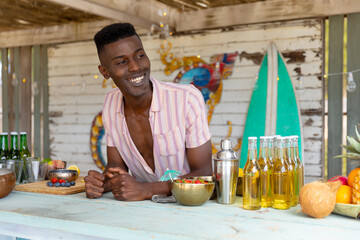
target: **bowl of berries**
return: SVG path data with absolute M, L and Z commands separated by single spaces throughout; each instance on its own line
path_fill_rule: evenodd
M 189 206 L 196 206 L 204 204 L 210 198 L 213 193 L 215 186 L 212 176 L 200 176 L 198 177 L 190 177 L 182 179 L 175 179 L 171 184 L 171 191 L 177 201 L 181 204 Z
M 56 169 L 58 170 L 53 170 L 48 172 L 48 176 L 49 180 L 53 180 L 51 179 L 55 178 L 58 180 L 63 180 L 69 182 L 75 181 L 77 179 L 78 175 L 78 171 L 74 170 L 64 169 Z

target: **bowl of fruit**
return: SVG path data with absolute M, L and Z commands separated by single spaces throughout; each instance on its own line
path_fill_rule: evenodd
M 171 191 L 176 200 L 181 204 L 189 206 L 196 206 L 204 204 L 210 198 L 213 193 L 215 186 L 212 176 L 200 176 L 198 177 L 190 177 L 182 179 L 175 179 L 171 184 Z
M 52 170 L 48 172 L 48 176 L 49 180 L 55 179 L 59 180 L 68 181 L 66 182 L 71 182 L 76 180 L 78 176 L 78 171 L 74 170 L 66 169 L 58 169 L 56 170 Z

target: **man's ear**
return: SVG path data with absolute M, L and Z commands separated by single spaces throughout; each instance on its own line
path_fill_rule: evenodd
M 98 68 L 100 72 L 103 76 L 104 78 L 109 79 L 110 77 L 109 73 L 108 72 L 105 67 L 104 67 L 101 65 L 99 65 Z

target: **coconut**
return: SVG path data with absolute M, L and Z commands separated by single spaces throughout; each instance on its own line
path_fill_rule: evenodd
M 337 191 L 342 184 L 340 181 L 330 182 L 323 183 L 318 181 L 314 181 L 316 182 L 309 183 L 303 186 L 300 191 L 299 196 L 299 201 L 303 212 L 315 218 L 322 218 L 328 216 L 333 210 L 335 206 L 336 202 L 336 195 Z

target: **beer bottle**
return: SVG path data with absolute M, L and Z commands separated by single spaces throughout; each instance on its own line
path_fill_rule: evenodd
M 243 174 L 243 209 L 254 210 L 261 208 L 261 195 L 260 168 L 259 164 L 257 160 L 257 137 L 248 137 L 248 154 L 247 161 L 244 167 Z
M 290 209 L 290 192 L 289 175 L 288 166 L 286 160 L 286 156 L 287 154 L 285 144 L 285 137 L 278 137 L 276 140 L 276 152 L 274 161 L 274 165 L 272 175 L 273 197 L 273 208 L 280 209 Z
M 261 207 L 271 207 L 272 205 L 271 183 L 271 180 L 272 166 L 269 159 L 269 150 L 268 145 L 269 137 L 261 136 L 260 138 L 260 142 L 259 157 L 258 161 L 260 168 L 261 174 L 260 172 L 261 188 Z
M 18 133 L 16 132 L 11 132 L 11 147 L 10 151 L 9 158 L 14 159 L 21 159 L 20 154 L 19 148 L 18 145 Z
M 20 132 L 20 157 L 25 160 L 27 157 L 31 157 L 30 151 L 28 149 L 27 145 L 27 141 L 26 132 Z
M 297 182 L 296 165 L 294 161 L 294 158 L 292 158 L 290 143 L 291 143 L 291 137 L 285 137 L 286 153 L 287 151 L 286 159 L 288 166 L 289 173 L 290 191 L 290 206 L 293 207 L 297 205 L 298 203 L 298 197 L 296 197 L 296 186 Z
M 295 163 L 295 167 L 297 175 L 297 180 L 298 184 L 296 185 L 295 186 L 295 191 L 298 198 L 301 187 L 304 185 L 304 167 L 299 157 L 298 142 L 298 136 L 291 136 L 291 153 L 293 156 L 294 161 Z
M 7 132 L 3 132 L 2 134 L 1 132 L 1 148 L 0 161 L 4 161 L 9 158 L 8 141 L 8 134 Z

